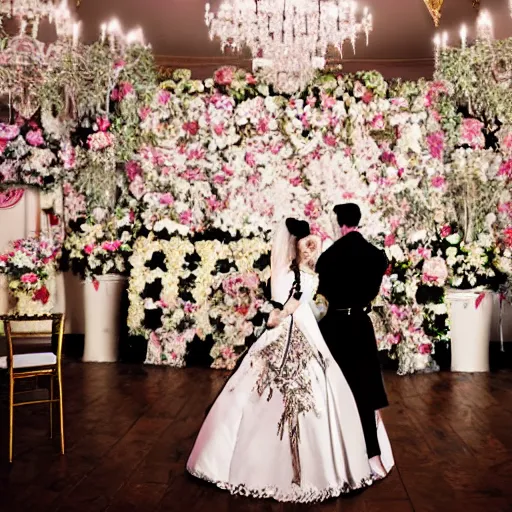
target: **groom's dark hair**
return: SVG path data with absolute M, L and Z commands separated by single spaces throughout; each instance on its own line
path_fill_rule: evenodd
M 358 226 L 361 219 L 361 211 L 358 205 L 351 203 L 347 203 L 341 204 L 335 206 L 333 210 L 336 215 L 339 226 L 356 227 Z

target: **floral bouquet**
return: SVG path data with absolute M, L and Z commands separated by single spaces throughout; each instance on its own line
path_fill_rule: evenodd
M 12 243 L 8 251 L 0 256 L 0 273 L 6 274 L 9 282 L 9 288 L 17 300 L 17 312 L 25 314 L 39 314 L 50 312 L 53 307 L 53 289 L 54 283 L 51 282 L 54 277 L 60 254 L 60 246 L 45 238 L 28 238 L 18 240 Z
M 81 224 L 79 229 L 67 235 L 63 247 L 63 266 L 70 269 L 75 273 L 88 280 L 94 280 L 95 276 L 110 274 L 119 274 L 124 275 L 129 271 L 128 259 L 132 251 L 132 245 L 137 229 L 133 212 L 119 209 L 114 216 L 99 221 L 90 216 L 86 222 Z
M 0 184 L 21 184 L 37 186 L 44 188 L 51 188 L 61 176 L 62 168 L 59 164 L 58 156 L 59 143 L 52 139 L 40 126 L 38 121 L 34 119 L 27 121 L 19 117 L 14 124 L 6 124 L 0 123 Z

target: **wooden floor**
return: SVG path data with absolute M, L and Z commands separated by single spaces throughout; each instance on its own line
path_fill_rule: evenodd
M 83 511 L 138 512 L 166 511 L 237 512 L 312 510 L 327 512 L 404 512 L 408 511 L 427 512 L 491 512 L 512 511 L 512 372 L 479 375 L 442 373 L 404 378 L 386 372 L 385 379 L 392 403 L 384 416 L 397 464 L 389 478 L 358 495 L 312 506 L 288 505 L 235 497 L 193 479 L 185 473 L 184 466 L 207 407 L 226 379 L 226 374 L 206 369 L 173 370 L 133 366 L 68 363 L 65 368 L 65 406 L 67 425 L 67 456 L 58 456 L 58 443 L 47 439 L 47 414 L 41 407 L 19 409 L 16 419 L 15 460 L 11 468 L 5 463 L 6 449 L 5 409 L 2 410 L 2 446 L 0 468 L 0 511 L 5 512 Z

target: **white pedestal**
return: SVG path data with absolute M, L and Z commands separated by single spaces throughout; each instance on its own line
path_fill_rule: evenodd
M 493 306 L 492 293 L 486 292 L 477 309 L 476 302 L 482 291 L 466 290 L 448 290 L 447 297 L 450 313 L 450 328 L 452 363 L 450 368 L 454 372 L 489 372 L 489 347 Z
M 121 298 L 126 285 L 126 277 L 114 275 L 106 275 L 95 278 L 100 283 L 97 291 L 92 282 L 84 283 L 85 332 L 84 362 L 116 362 L 118 355 L 119 331 L 119 318 Z

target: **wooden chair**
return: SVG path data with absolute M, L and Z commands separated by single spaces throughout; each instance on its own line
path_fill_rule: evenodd
M 7 343 L 7 356 L 0 357 L 0 369 L 7 369 L 9 381 L 9 463 L 13 458 L 13 430 L 14 408 L 20 406 L 48 403 L 50 411 L 50 437 L 53 437 L 53 405 L 59 403 L 60 433 L 61 454 L 65 452 L 64 433 L 61 359 L 64 325 L 64 314 L 49 314 L 48 315 L 30 316 L 5 315 L 0 317 L 4 324 L 4 330 Z M 38 377 L 49 377 L 50 381 L 49 397 L 45 399 L 31 399 L 24 401 L 15 401 L 15 398 L 28 391 L 15 392 L 15 383 L 23 379 L 36 378 L 36 386 Z M 51 329 L 41 332 L 25 332 L 15 327 L 20 324 L 28 324 L 33 326 L 35 322 L 47 324 L 51 321 Z M 58 392 L 58 398 L 55 397 L 55 379 L 57 380 Z

